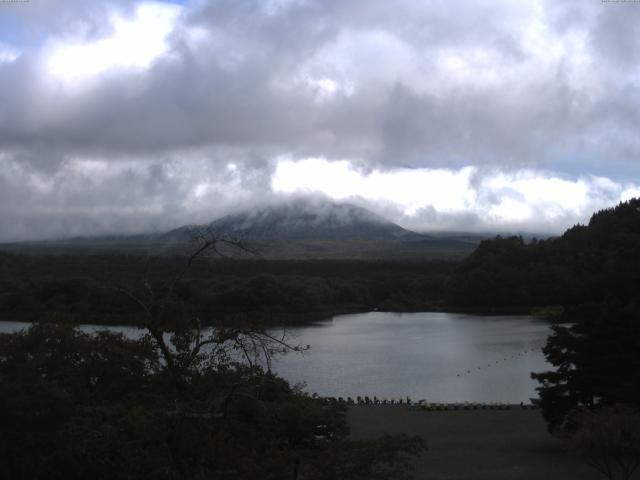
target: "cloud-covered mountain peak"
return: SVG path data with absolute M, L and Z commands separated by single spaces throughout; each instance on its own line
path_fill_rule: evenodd
M 280 237 L 284 235 L 312 235 L 319 236 L 364 235 L 374 231 L 397 236 L 412 233 L 366 209 L 347 203 L 335 203 L 323 200 L 299 199 L 291 202 L 274 204 L 264 207 L 226 216 L 216 221 L 212 222 L 211 226 L 216 230 L 230 234 L 263 238 Z

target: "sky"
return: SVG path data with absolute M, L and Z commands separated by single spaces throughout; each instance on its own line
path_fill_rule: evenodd
M 0 2 L 0 242 L 114 233 L 156 232 L 189 223 L 210 221 L 229 213 L 305 194 L 361 205 L 416 231 L 529 232 L 556 234 L 575 224 L 587 222 L 592 212 L 640 195 L 640 3 L 632 1 L 572 0 L 430 0 L 187 0 L 183 2 L 141 2 L 118 0 L 33 0 L 22 2 Z

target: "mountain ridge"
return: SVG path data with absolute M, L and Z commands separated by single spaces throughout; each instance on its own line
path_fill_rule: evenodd
M 337 203 L 320 200 L 299 200 L 267 205 L 258 209 L 241 211 L 221 217 L 207 224 L 186 225 L 158 234 L 112 235 L 93 237 L 80 237 L 44 242 L 30 242 L 29 245 L 95 249 L 107 251 L 120 249 L 140 251 L 163 255 L 184 252 L 193 242 L 193 231 L 205 231 L 220 238 L 239 240 L 266 258 L 320 258 L 368 258 L 458 258 L 471 252 L 477 243 L 451 238 L 434 237 L 406 229 L 367 209 L 347 203 Z M 223 253 L 234 256 L 234 250 L 224 249 Z

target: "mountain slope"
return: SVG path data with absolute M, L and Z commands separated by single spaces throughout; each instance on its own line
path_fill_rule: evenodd
M 175 254 L 190 251 L 193 247 L 193 231 L 207 230 L 222 238 L 237 239 L 266 258 L 295 259 L 299 258 L 412 259 L 447 258 L 459 258 L 470 253 L 476 247 L 477 242 L 419 234 L 406 229 L 366 209 L 349 204 L 315 200 L 299 200 L 292 202 L 282 203 L 228 215 L 204 225 L 186 225 L 162 234 L 120 235 L 93 237 L 82 237 L 42 242 L 33 242 L 1 246 L 5 250 L 44 253 L 75 254 L 124 252 L 128 253 Z M 232 249 L 223 252 L 234 255 Z
M 456 240 L 438 239 L 412 232 L 363 208 L 348 204 L 314 201 L 299 201 L 269 206 L 262 209 L 243 212 L 226 216 L 211 223 L 208 228 L 219 236 L 241 240 L 245 244 L 259 250 L 266 258 L 421 258 L 461 256 L 471 251 L 476 245 Z M 162 237 L 163 244 L 178 244 L 186 242 L 189 238 L 192 227 L 187 226 L 169 232 Z

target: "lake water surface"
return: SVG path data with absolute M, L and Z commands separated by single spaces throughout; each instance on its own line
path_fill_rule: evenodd
M 518 403 L 537 396 L 535 389 L 537 383 L 530 378 L 530 373 L 548 370 L 550 366 L 546 363 L 541 350 L 550 331 L 549 324 L 526 316 L 505 316 L 493 317 L 444 313 L 392 313 L 372 312 L 363 314 L 343 315 L 315 325 L 289 329 L 293 342 L 310 346 L 310 350 L 301 355 L 288 355 L 275 360 L 274 370 L 292 382 L 307 382 L 307 391 L 329 396 L 375 395 L 381 397 L 411 396 L 414 400 L 424 398 L 430 401 L 501 401 Z
M 362 314 L 342 315 L 311 325 L 286 329 L 291 343 L 310 346 L 309 350 L 301 354 L 289 354 L 274 361 L 273 369 L 291 382 L 306 382 L 306 391 L 324 396 L 361 396 L 396 397 L 405 396 L 432 401 L 499 401 L 517 403 L 536 396 L 536 382 L 530 379 L 530 372 L 549 370 L 541 351 L 550 330 L 548 324 L 527 316 L 505 316 L 493 317 L 444 313 L 392 313 L 373 312 Z M 82 326 L 85 331 L 107 328 L 125 333 L 129 337 L 139 337 L 140 331 L 133 327 L 108 327 Z M 29 325 L 17 322 L 0 322 L 0 331 L 13 331 Z

